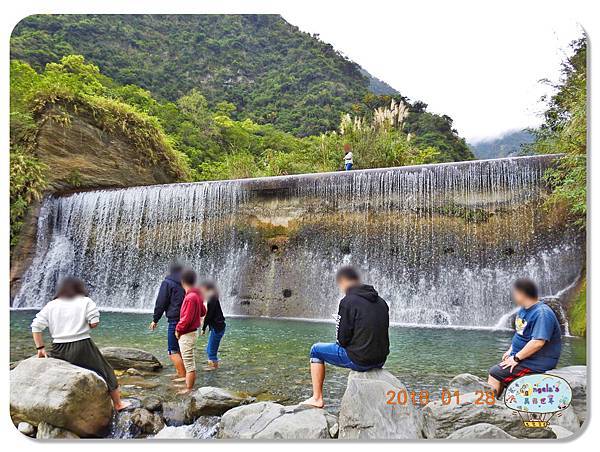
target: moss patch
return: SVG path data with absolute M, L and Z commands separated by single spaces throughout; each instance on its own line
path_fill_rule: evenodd
M 586 281 L 584 281 L 578 295 L 575 299 L 569 311 L 569 325 L 571 334 L 579 336 L 585 336 L 586 334 L 587 317 L 586 312 L 586 302 L 587 298 Z

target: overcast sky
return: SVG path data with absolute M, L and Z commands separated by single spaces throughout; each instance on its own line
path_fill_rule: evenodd
M 568 44 L 583 33 L 575 21 L 554 8 L 544 14 L 537 10 L 526 11 L 517 3 L 510 5 L 504 2 L 492 8 L 482 7 L 489 2 L 473 3 L 473 16 L 469 17 L 457 13 L 450 2 L 433 8 L 431 2 L 411 2 L 409 10 L 386 14 L 385 2 L 370 10 L 350 8 L 338 8 L 334 11 L 324 9 L 321 14 L 315 14 L 314 9 L 295 9 L 282 13 L 285 19 L 307 32 L 319 34 L 322 39 L 412 100 L 421 100 L 427 103 L 430 111 L 451 115 L 459 132 L 472 143 L 483 138 L 499 136 L 507 131 L 540 125 L 544 105 L 538 99 L 550 89 L 539 82 L 542 78 L 557 79 L 561 63 L 569 49 Z

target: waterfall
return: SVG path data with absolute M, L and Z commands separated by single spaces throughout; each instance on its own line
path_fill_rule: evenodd
M 584 238 L 567 224 L 561 214 L 541 207 L 546 193 L 542 175 L 552 161 L 552 155 L 493 160 L 230 181 L 165 185 L 85 192 L 46 198 L 40 210 L 36 255 L 24 276 L 12 307 L 37 309 L 51 299 L 58 279 L 68 274 L 82 277 L 88 285 L 92 296 L 103 309 L 151 311 L 157 290 L 171 262 L 178 261 L 192 265 L 202 277 L 215 279 L 221 290 L 224 308 L 230 314 L 321 319 L 331 319 L 340 297 L 334 283 L 335 270 L 346 263 L 359 266 L 367 283 L 373 284 L 390 305 L 391 321 L 406 324 L 492 327 L 512 310 L 508 289 L 516 277 L 529 276 L 538 282 L 543 294 L 557 293 L 578 275 L 585 259 Z

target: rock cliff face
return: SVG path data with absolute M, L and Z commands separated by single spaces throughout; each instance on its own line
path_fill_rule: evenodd
M 40 120 L 36 142 L 35 155 L 48 166 L 47 177 L 47 194 L 62 194 L 70 192 L 102 188 L 118 188 L 141 185 L 165 184 L 185 180 L 186 174 L 168 155 L 172 151 L 165 149 L 141 149 L 133 144 L 122 130 L 105 131 L 97 122 L 93 113 L 65 106 L 61 108 L 55 107 L 44 113 L 44 119 Z M 20 278 L 32 259 L 35 246 L 40 203 L 33 203 L 30 208 L 20 234 L 19 243 L 11 253 L 11 300 L 20 285 Z M 154 161 L 147 157 L 150 154 L 154 156 Z

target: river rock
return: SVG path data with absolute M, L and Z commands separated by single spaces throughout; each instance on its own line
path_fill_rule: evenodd
M 439 400 L 431 402 L 422 409 L 423 421 L 423 432 L 426 438 L 445 438 L 456 431 L 469 426 L 481 423 L 488 423 L 494 425 L 509 434 L 518 438 L 554 438 L 555 434 L 549 429 L 534 429 L 524 427 L 521 418 L 518 413 L 507 408 L 502 401 L 496 400 L 493 405 L 482 404 L 478 405 L 474 403 L 481 395 L 474 393 L 460 394 L 459 404 L 454 397 L 446 406 Z
M 53 426 L 45 422 L 40 422 L 37 429 L 36 439 L 44 439 L 42 440 L 51 439 L 79 439 L 79 436 L 68 430 Z
M 100 436 L 110 423 L 113 409 L 105 382 L 94 372 L 73 365 L 65 361 L 51 358 L 42 359 L 33 357 L 21 362 L 10 374 L 10 412 L 14 422 L 28 422 L 33 425 L 43 422 L 71 431 L 80 436 Z
M 387 404 L 387 395 L 388 391 L 398 392 L 407 389 L 395 376 L 383 369 L 376 369 L 365 372 L 351 371 L 348 377 L 347 387 L 341 402 L 339 417 L 339 439 L 416 439 L 421 437 L 420 415 L 410 402 L 404 405 L 396 404 Z
M 36 431 L 36 427 L 31 424 L 27 422 L 19 422 L 18 426 L 17 427 L 18 431 L 27 436 L 34 437 L 35 437 Z
M 214 387 L 201 387 L 191 393 L 190 397 L 187 401 L 187 405 L 185 409 L 186 418 L 191 422 L 201 416 L 208 416 L 221 415 L 232 408 L 251 403 L 257 399 L 251 397 L 241 396 L 230 391 Z
M 459 440 L 482 439 L 516 439 L 514 436 L 510 435 L 498 427 L 488 423 L 480 423 L 468 426 L 455 431 L 448 436 L 447 439 Z
M 165 426 L 163 419 L 159 414 L 153 413 L 144 408 L 136 408 L 132 410 L 123 411 L 118 414 L 113 432 L 113 437 L 118 438 L 137 438 L 155 434 L 162 430 Z
M 142 406 L 149 411 L 153 412 L 160 411 L 161 411 L 163 407 L 163 403 L 162 402 L 159 398 L 155 397 L 146 397 L 142 402 Z
M 576 366 L 569 366 L 552 370 L 546 373 L 558 376 L 565 379 L 571 387 L 573 396 L 571 404 L 572 405 L 581 425 L 586 420 L 587 410 L 587 366 L 581 365 Z
M 134 368 L 130 368 L 125 371 L 126 373 L 127 374 L 131 376 L 143 376 L 142 372 Z
M 159 360 L 155 356 L 150 353 L 140 349 L 123 347 L 106 347 L 101 349 L 101 352 L 114 369 L 126 371 L 131 368 L 144 371 L 157 371 L 163 367 Z
M 479 377 L 468 373 L 464 373 L 456 376 L 450 380 L 449 385 L 450 390 L 457 390 L 460 394 L 474 392 L 479 390 L 484 391 L 491 391 L 492 387 L 485 381 Z
M 197 419 L 192 425 L 174 426 L 168 426 L 159 431 L 154 437 L 156 439 L 209 439 L 215 437 L 217 433 L 220 418 L 216 416 L 205 416 Z
M 222 416 L 220 424 L 218 437 L 226 439 L 279 439 L 296 440 L 325 439 L 330 438 L 331 418 L 329 424 L 325 410 L 300 405 L 286 406 L 271 402 L 259 402 L 231 409 Z

